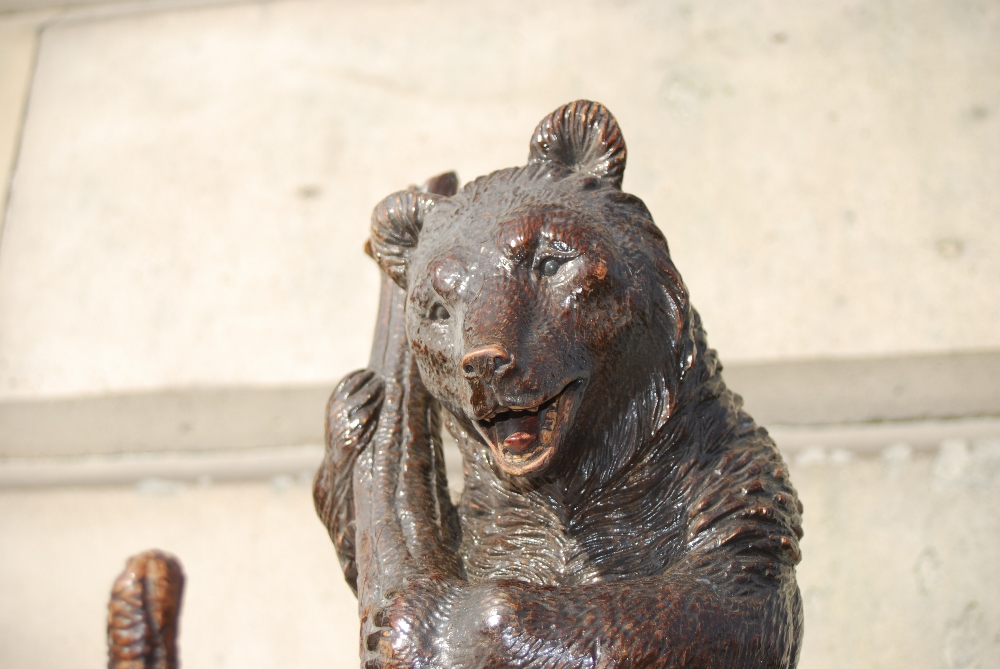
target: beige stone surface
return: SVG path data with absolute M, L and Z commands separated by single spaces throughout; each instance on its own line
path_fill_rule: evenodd
M 193 386 L 297 384 L 332 380 L 365 361 L 374 309 L 376 270 L 359 252 L 372 205 L 389 191 L 452 167 L 465 178 L 524 161 L 529 131 L 542 115 L 566 100 L 585 96 L 603 101 L 618 115 L 631 150 L 625 186 L 645 199 L 667 235 L 715 345 L 726 361 L 903 354 L 1000 347 L 1000 78 L 1000 4 L 984 1 L 745 3 L 620 2 L 359 3 L 330 1 L 250 4 L 53 22 L 44 30 L 0 257 L 0 397 L 27 398 Z
M 392 190 L 452 167 L 465 179 L 524 161 L 529 130 L 551 108 L 581 96 L 603 101 L 618 115 L 631 151 L 624 186 L 644 199 L 661 226 L 735 386 L 764 388 L 747 405 L 784 416 L 839 420 L 968 417 L 931 423 L 776 428 L 806 508 L 801 579 L 807 622 L 801 668 L 896 667 L 967 669 L 1000 666 L 1000 452 L 989 368 L 940 376 L 941 358 L 912 355 L 981 351 L 993 365 L 1000 337 L 1000 4 L 986 0 L 680 2 L 675 0 L 514 2 L 285 1 L 181 8 L 186 0 L 158 0 L 0 17 L 0 192 L 10 192 L 0 243 L 0 397 L 4 456 L 36 456 L 0 463 L 0 486 L 119 482 L 150 475 L 134 487 L 0 489 L 0 667 L 103 666 L 104 610 L 109 585 L 128 554 L 154 545 L 180 554 L 189 576 L 181 641 L 185 667 L 357 667 L 356 613 L 327 538 L 312 512 L 307 479 L 318 447 L 199 454 L 39 460 L 37 456 L 132 450 L 231 449 L 313 442 L 324 386 L 366 361 L 376 297 L 376 269 L 360 252 L 371 206 Z M 804 404 L 783 402 L 804 380 L 818 389 Z M 0 12 L 46 4 L 46 0 L 0 0 Z M 260 477 L 277 472 L 272 480 L 222 484 L 216 478 Z M 837 365 L 795 362 L 807 358 L 837 358 Z
M 46 14 L 62 15 L 74 20 L 99 18 L 126 13 L 155 12 L 205 6 L 237 3 L 241 0 L 0 0 L 0 15 L 20 18 L 32 14 Z
M 185 668 L 197 668 L 357 667 L 357 616 L 352 593 L 343 581 L 331 542 L 313 512 L 307 485 L 286 477 L 270 483 L 183 488 L 151 479 L 137 488 L 65 489 L 52 492 L 0 493 L 0 583 L 0 665 L 8 669 L 31 669 L 105 666 L 105 608 L 111 582 L 122 569 L 127 555 L 155 546 L 181 556 L 187 576 L 180 643 Z
M 38 32 L 42 17 L 31 15 L 0 18 L 0 232 L 2 232 L 2 216 L 5 209 L 11 172 L 15 162 L 25 108 L 29 90 Z
M 932 455 L 915 454 L 905 443 L 889 444 L 876 458 L 853 458 L 849 451 L 816 449 L 799 453 L 791 462 L 791 476 L 805 505 L 803 561 L 797 573 L 805 604 L 806 634 L 800 666 L 804 669 L 851 667 L 983 669 L 1000 665 L 1000 546 L 1000 439 L 974 441 L 948 440 Z
M 8 669 L 55 669 L 67 666 L 102 667 L 104 611 L 109 586 L 127 554 L 157 545 L 182 557 L 189 577 L 180 639 L 185 667 L 300 668 L 357 666 L 355 601 L 339 576 L 333 551 L 311 508 L 307 478 L 284 476 L 270 482 L 205 486 L 148 480 L 135 487 L 0 492 L 0 593 L 0 665 Z M 1000 663 L 1000 438 L 973 441 L 949 440 L 930 453 L 916 452 L 904 443 L 888 444 L 871 457 L 857 457 L 847 450 L 814 448 L 795 453 L 788 463 L 805 507 L 803 561 L 797 572 L 805 603 L 806 633 L 800 666 L 804 669 L 878 668 L 985 669 Z

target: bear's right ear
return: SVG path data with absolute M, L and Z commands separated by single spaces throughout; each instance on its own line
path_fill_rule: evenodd
M 558 163 L 580 173 L 596 176 L 620 189 L 626 162 L 627 152 L 625 143 L 616 119 L 603 104 L 586 100 L 579 100 L 567 104 L 557 109 L 539 123 L 532 137 L 529 152 L 529 164 L 544 162 Z
M 371 222 L 371 236 L 366 250 L 394 282 L 402 288 L 406 289 L 406 266 L 411 248 L 416 246 L 425 216 L 441 196 L 433 193 L 420 192 L 416 188 L 392 194 L 379 203 L 373 211 Z

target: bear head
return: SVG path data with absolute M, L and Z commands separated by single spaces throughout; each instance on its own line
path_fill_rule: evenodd
M 668 421 L 676 407 L 680 385 L 696 354 L 687 291 L 669 256 L 667 243 L 641 200 L 620 190 L 627 150 L 616 120 L 601 104 L 581 100 L 559 108 L 540 122 L 531 139 L 528 165 L 493 172 L 447 197 L 413 188 L 385 198 L 374 210 L 369 250 L 387 274 L 406 291 L 406 332 L 425 387 L 466 429 L 490 447 L 496 469 L 516 478 L 584 468 L 584 475 L 619 469 Z

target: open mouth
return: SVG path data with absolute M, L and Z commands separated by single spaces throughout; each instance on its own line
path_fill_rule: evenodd
M 509 474 L 522 475 L 538 470 L 549 462 L 573 420 L 576 408 L 576 397 L 583 382 L 575 381 L 565 386 L 560 392 L 536 406 L 522 409 L 501 409 L 489 419 L 476 421 L 479 430 L 487 440 L 501 467 Z

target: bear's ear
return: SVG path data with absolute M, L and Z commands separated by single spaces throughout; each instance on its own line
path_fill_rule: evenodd
M 371 237 L 365 249 L 393 281 L 401 287 L 406 289 L 406 267 L 410 250 L 416 246 L 426 213 L 433 207 L 440 195 L 411 189 L 393 194 L 387 197 L 376 206 L 373 212 L 371 222 Z
M 544 162 L 558 163 L 578 172 L 599 177 L 620 188 L 627 156 L 626 146 L 617 122 L 612 114 L 600 103 L 579 99 L 557 109 L 541 121 L 535 131 L 530 143 L 529 164 Z
M 455 195 L 459 186 L 458 175 L 453 171 L 449 171 L 438 175 L 427 180 L 420 189 L 423 192 L 440 195 L 448 197 Z

